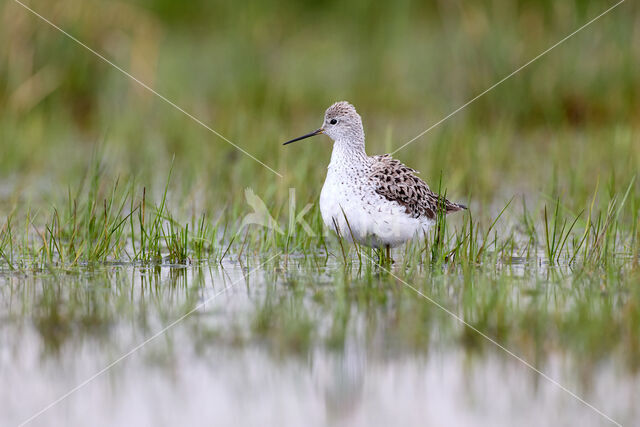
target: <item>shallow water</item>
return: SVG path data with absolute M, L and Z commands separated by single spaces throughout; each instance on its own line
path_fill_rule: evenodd
M 117 265 L 66 272 L 14 273 L 4 271 L 0 277 L 0 411 L 3 425 L 20 424 L 201 304 L 206 304 L 32 420 L 30 425 L 350 425 L 613 425 L 610 421 L 499 348 L 481 338 L 447 314 L 386 275 L 345 272 L 336 264 L 316 268 L 304 263 L 252 259 L 248 267 L 234 261 L 219 265 L 145 268 Z M 559 288 L 573 288 L 571 274 L 549 281 L 547 269 L 532 272 L 526 266 L 516 265 L 489 276 L 469 295 L 463 277 L 425 272 L 411 279 L 433 298 L 466 319 L 478 319 L 505 310 L 506 326 L 478 320 L 473 324 L 616 421 L 631 426 L 640 418 L 640 380 L 623 342 L 601 343 L 601 355 L 590 339 L 562 340 L 564 332 L 549 322 L 530 334 L 530 325 L 514 313 L 530 311 L 540 293 L 548 295 L 542 300 L 554 316 L 568 315 L 580 301 L 562 291 L 539 290 L 540 284 L 560 283 Z M 505 277 L 515 284 L 497 304 L 484 304 L 487 290 Z

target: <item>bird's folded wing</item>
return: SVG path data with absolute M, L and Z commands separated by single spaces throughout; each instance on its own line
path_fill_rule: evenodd
M 373 166 L 371 176 L 376 192 L 388 200 L 397 203 L 405 208 L 406 213 L 415 218 L 424 217 L 431 220 L 435 219 L 439 204 L 443 204 L 446 213 L 459 211 L 462 207 L 443 198 L 431 191 L 428 185 L 422 180 L 416 176 L 417 172 L 392 157 L 388 154 L 373 157 Z

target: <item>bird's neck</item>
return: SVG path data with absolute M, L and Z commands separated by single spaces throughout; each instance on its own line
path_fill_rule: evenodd
M 351 142 L 336 140 L 333 144 L 333 150 L 331 154 L 331 161 L 328 168 L 327 177 L 337 177 L 352 176 L 354 179 L 361 175 L 363 170 L 366 170 L 369 163 L 368 157 L 364 150 L 364 144 L 355 144 Z
M 358 166 L 368 164 L 368 157 L 365 151 L 364 142 L 357 142 L 341 140 L 334 141 L 331 161 L 329 167 L 339 168 L 351 166 Z

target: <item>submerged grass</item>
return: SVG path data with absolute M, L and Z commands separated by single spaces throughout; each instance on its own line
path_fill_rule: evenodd
M 149 200 L 146 188 L 136 189 L 134 180 L 124 186 L 118 178 L 110 185 L 101 178 L 100 163 L 96 162 L 84 181 L 63 206 L 52 206 L 47 217 L 29 206 L 21 219 L 17 210 L 8 215 L 0 231 L 0 261 L 12 269 L 28 270 L 34 268 L 69 267 L 84 264 L 114 262 L 186 264 L 195 261 L 219 261 L 228 256 L 240 257 L 278 251 L 296 256 L 323 253 L 334 256 L 344 265 L 367 263 L 367 258 L 361 255 L 364 248 L 348 243 L 343 236 L 336 235 L 323 227 L 317 207 L 312 207 L 309 212 L 309 222 L 299 223 L 283 216 L 286 209 L 275 209 L 272 227 L 244 224 L 243 217 L 231 219 L 222 213 L 214 224 L 204 213 L 187 221 L 177 220 L 168 207 L 171 171 L 168 176 L 158 204 Z M 427 234 L 399 251 L 402 270 L 425 262 L 435 268 L 458 266 L 465 267 L 508 263 L 515 257 L 528 262 L 541 260 L 549 264 L 588 267 L 605 267 L 616 258 L 621 257 L 637 264 L 638 245 L 638 208 L 640 201 L 634 176 L 621 194 L 611 193 L 601 209 L 596 209 L 597 188 L 590 203 L 575 216 L 566 211 L 558 197 L 550 208 L 545 202 L 539 216 L 528 210 L 524 199 L 520 219 L 511 211 L 512 199 L 494 217 L 481 220 L 474 218 L 473 210 L 459 214 L 453 225 L 448 225 L 441 208 L 438 213 L 434 228 Z M 375 259 L 384 260 L 384 254 L 379 254 Z M 274 207 L 273 202 L 262 202 Z

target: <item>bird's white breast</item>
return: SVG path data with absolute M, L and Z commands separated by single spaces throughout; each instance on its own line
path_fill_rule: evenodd
M 373 247 L 398 246 L 415 236 L 418 232 L 427 228 L 430 223 L 412 217 L 407 214 L 404 207 L 395 202 L 391 202 L 375 192 L 375 188 L 369 177 L 368 163 L 362 161 L 358 162 L 348 158 L 334 147 L 325 182 L 320 195 L 320 208 L 323 221 L 328 228 L 338 232 L 343 238 Z

